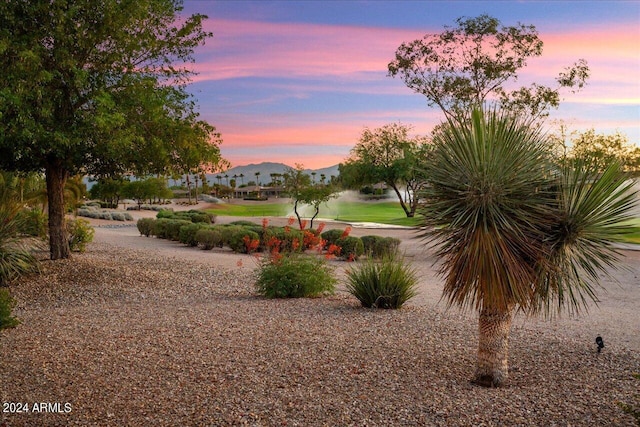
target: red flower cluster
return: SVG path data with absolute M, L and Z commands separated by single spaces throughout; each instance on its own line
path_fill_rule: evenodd
M 243 242 L 245 243 L 246 250 L 248 254 L 255 252 L 258 248 L 260 244 L 260 243 L 259 239 L 252 239 L 248 236 L 244 236 L 243 238 Z
M 342 248 L 339 246 L 334 244 L 330 244 L 328 248 L 325 257 L 326 259 L 330 259 L 339 256 Z

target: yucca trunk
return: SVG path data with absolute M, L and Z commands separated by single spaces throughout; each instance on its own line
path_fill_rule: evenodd
M 488 308 L 483 308 L 480 313 L 479 320 L 479 337 L 477 366 L 474 381 L 477 384 L 487 387 L 497 387 L 505 384 L 508 378 L 508 344 L 510 329 L 513 317 L 514 309 L 503 310 Z

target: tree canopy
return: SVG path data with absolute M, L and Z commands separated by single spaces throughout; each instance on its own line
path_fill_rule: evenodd
M 284 174 L 284 184 L 287 192 L 294 202 L 294 212 L 298 220 L 300 229 L 303 229 L 303 221 L 299 209 L 300 205 L 310 205 L 314 211 L 310 221 L 310 228 L 313 228 L 313 222 L 319 213 L 321 205 L 326 203 L 335 196 L 336 190 L 334 186 L 330 184 L 320 183 L 312 183 L 309 175 L 304 173 L 304 166 L 297 163 L 295 168 L 289 168 Z
M 389 76 L 399 76 L 410 89 L 426 97 L 429 105 L 439 107 L 446 116 L 466 118 L 473 107 L 480 107 L 486 102 L 497 103 L 511 110 L 523 111 L 534 116 L 546 116 L 550 108 L 557 108 L 560 100 L 559 90 L 563 88 L 578 89 L 583 87 L 589 75 L 588 63 L 581 59 L 557 75 L 555 88 L 536 83 L 509 91 L 508 86 L 517 80 L 519 71 L 527 65 L 528 59 L 540 56 L 544 45 L 533 25 L 502 26 L 498 19 L 485 14 L 474 18 L 461 17 L 456 20 L 457 27 L 446 27 L 441 34 L 427 34 L 423 38 L 401 44 L 395 53 L 395 59 L 388 64 Z
M 192 50 L 212 35 L 201 27 L 205 15 L 180 16 L 181 0 L 37 0 L 31 1 L 9 0 L 0 3 L 0 66 L 4 72 L 0 84 L 0 167 L 14 171 L 45 171 L 48 197 L 51 257 L 55 259 L 70 256 L 64 229 L 62 190 L 68 176 L 79 173 L 101 176 L 115 176 L 127 172 L 138 174 L 183 172 L 204 167 L 215 169 L 221 161 L 218 145 L 221 141 L 213 126 L 199 119 L 194 103 L 185 90 L 191 73 L 187 65 L 193 61 Z
M 394 190 L 407 217 L 413 217 L 417 209 L 420 191 L 425 182 L 422 172 L 422 165 L 426 160 L 430 147 L 426 138 L 419 136 L 409 137 L 411 127 L 400 123 L 392 123 L 372 130 L 365 128 L 358 143 L 351 151 L 350 158 L 344 163 L 340 165 L 340 175 L 343 185 L 351 188 L 358 186 L 383 182 L 390 188 Z

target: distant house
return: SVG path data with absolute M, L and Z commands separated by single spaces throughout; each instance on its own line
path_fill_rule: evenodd
M 279 186 L 275 187 L 261 186 L 254 186 L 236 187 L 234 190 L 234 198 L 260 197 L 279 197 L 283 190 L 283 187 Z

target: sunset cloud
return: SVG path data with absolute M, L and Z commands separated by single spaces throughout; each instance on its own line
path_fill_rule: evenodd
M 214 38 L 196 52 L 196 76 L 191 89 L 200 104 L 202 117 L 214 124 L 223 135 L 222 153 L 236 165 L 250 160 L 307 159 L 308 167 L 319 167 L 340 162 L 357 141 L 364 127 L 375 127 L 398 121 L 415 126 L 415 133 L 427 134 L 443 117 L 438 109 L 428 108 L 425 97 L 413 93 L 401 81 L 387 76 L 387 66 L 400 43 L 423 37 L 426 32 L 439 33 L 447 22 L 418 29 L 386 26 L 367 22 L 366 15 L 358 25 L 340 23 L 280 22 L 257 19 L 249 13 L 245 18 L 212 14 L 205 24 L 207 30 L 213 32 Z M 578 93 L 564 92 L 560 109 L 552 113 L 551 118 L 569 121 L 577 128 L 625 132 L 633 142 L 640 140 L 640 46 L 638 42 L 640 22 L 629 21 L 619 23 L 601 22 L 570 26 L 556 25 L 539 33 L 545 45 L 542 57 L 531 60 L 513 87 L 538 83 L 553 86 L 559 73 L 579 59 L 587 60 L 591 73 L 587 86 Z

